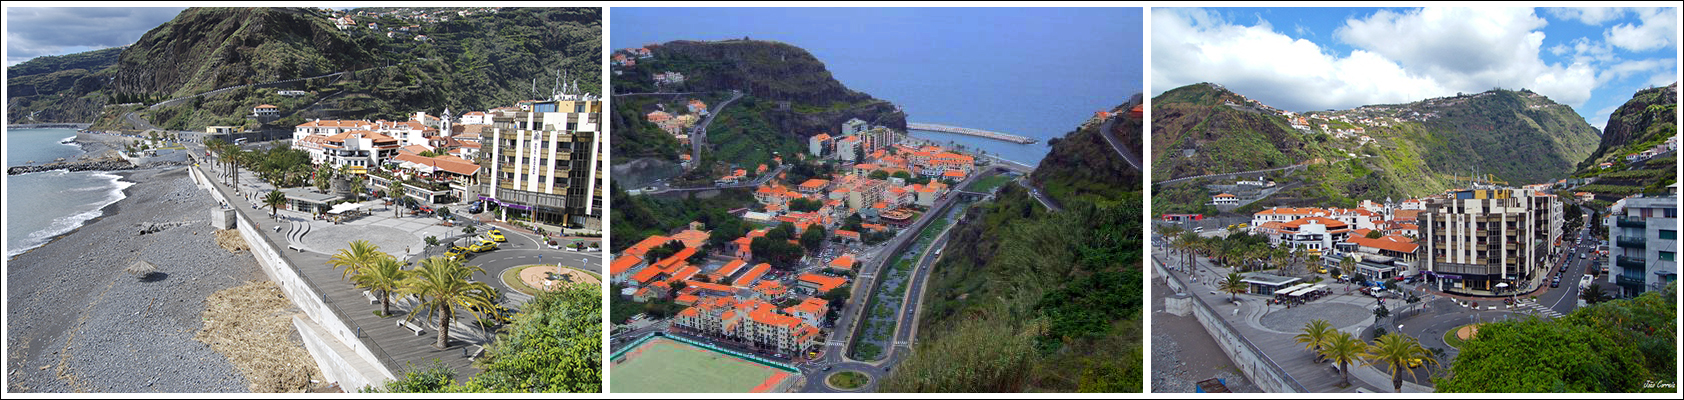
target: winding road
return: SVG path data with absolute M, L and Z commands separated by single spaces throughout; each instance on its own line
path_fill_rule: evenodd
M 692 161 L 686 169 L 686 171 L 693 170 L 701 161 L 701 153 L 706 143 L 706 139 L 707 129 L 716 116 L 722 112 L 724 108 L 743 96 L 740 90 L 732 90 L 733 96 L 712 109 L 704 120 L 692 128 L 689 135 L 692 147 Z
M 1155 182 L 1154 185 L 1167 184 L 1196 179 L 1207 178 L 1231 176 L 1269 172 L 1280 170 L 1293 169 L 1301 169 L 1307 166 L 1307 164 L 1296 164 L 1288 166 L 1266 169 L 1237 172 L 1213 174 L 1209 174 L 1196 176 L 1179 178 Z

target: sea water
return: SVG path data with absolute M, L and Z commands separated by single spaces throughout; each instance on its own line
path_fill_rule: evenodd
M 987 130 L 1038 139 L 1038 144 L 1020 144 L 964 135 L 919 131 L 909 132 L 913 137 L 957 144 L 1034 166 L 1050 151 L 1047 140 L 1064 136 L 1100 111 L 1110 110 L 1143 89 L 1141 13 L 1139 9 L 1075 8 L 844 8 L 826 9 L 750 8 L 696 8 L 692 9 L 626 8 L 613 12 L 612 44 L 616 50 L 675 40 L 715 40 L 746 37 L 783 42 L 809 50 L 845 86 L 900 105 L 910 121 Z
M 6 176 L 4 186 L 6 209 L 5 221 L 6 227 L 5 249 L 7 259 L 45 244 L 53 237 L 76 229 L 89 220 L 102 215 L 101 209 L 126 197 L 122 190 L 134 183 L 121 181 L 119 176 L 112 173 L 96 171 L 74 172 L 59 170 Z M 7 167 L 26 165 L 32 160 L 36 165 L 51 162 L 57 158 L 72 159 L 84 153 L 79 146 L 69 140 L 76 136 L 76 131 L 71 129 L 7 129 L 6 140 Z

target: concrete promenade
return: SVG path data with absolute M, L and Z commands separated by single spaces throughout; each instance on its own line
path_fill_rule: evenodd
M 1313 354 L 1293 338 L 1298 332 L 1279 329 L 1298 321 L 1265 324 L 1265 318 L 1285 318 L 1304 319 L 1305 315 L 1292 312 L 1284 307 L 1267 305 L 1267 296 L 1239 294 L 1237 304 L 1229 301 L 1230 295 L 1217 289 L 1214 280 L 1230 273 L 1229 269 L 1218 267 L 1199 257 L 1195 257 L 1197 267 L 1189 269 L 1182 266 L 1182 262 L 1159 251 L 1154 251 L 1152 261 L 1170 273 L 1166 279 L 1173 279 L 1172 287 L 1180 286 L 1188 288 L 1188 292 L 1210 305 L 1227 324 L 1262 351 L 1262 355 L 1280 367 L 1290 377 L 1312 393 L 1353 393 L 1360 387 L 1367 391 L 1389 393 L 1394 392 L 1390 376 L 1379 369 L 1358 364 L 1349 366 L 1351 387 L 1339 388 L 1340 376 L 1333 363 L 1317 363 Z M 1355 295 L 1341 294 L 1340 285 L 1330 285 L 1336 293 L 1311 302 L 1302 307 L 1313 306 L 1332 309 L 1348 307 L 1375 308 L 1373 299 Z M 1340 331 L 1358 335 L 1373 322 L 1372 316 L 1353 320 L 1347 313 L 1316 314 L 1316 318 L 1327 319 Z M 1430 393 L 1432 388 L 1409 382 L 1405 380 L 1403 393 Z M 1247 377 L 1255 382 L 1264 381 L 1258 377 Z M 1427 373 L 1423 368 L 1416 375 Z
M 357 337 L 373 350 L 387 369 L 398 375 L 405 371 L 429 368 L 435 359 L 456 370 L 458 379 L 464 379 L 479 371 L 471 366 L 467 356 L 477 349 L 473 346 L 487 343 L 492 335 L 462 322 L 467 318 L 458 318 L 451 328 L 451 347 L 442 350 L 432 347 L 437 338 L 437 317 L 414 316 L 415 322 L 426 329 L 419 337 L 411 330 L 398 326 L 396 322 L 409 318 L 413 301 L 393 301 L 392 310 L 396 316 L 384 318 L 374 315 L 381 307 L 362 296 L 362 291 L 343 279 L 343 274 L 328 265 L 329 254 L 340 248 L 286 251 L 290 224 L 299 223 L 325 225 L 326 221 L 313 221 L 303 212 L 280 210 L 280 222 L 270 218 L 269 209 L 247 200 L 244 194 L 265 192 L 271 188 L 248 171 L 242 169 L 238 181 L 241 189 L 238 195 L 221 179 L 226 179 L 208 164 L 200 164 L 202 169 L 225 195 L 231 207 L 254 221 L 265 239 L 283 251 L 283 255 L 323 296 L 322 301 L 331 306 L 358 331 Z M 422 249 L 381 248 L 381 250 L 402 258 L 420 254 Z M 396 220 L 420 221 L 425 219 L 404 217 Z

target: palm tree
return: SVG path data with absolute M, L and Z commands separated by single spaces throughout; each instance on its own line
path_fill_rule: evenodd
M 1601 286 L 1593 284 L 1592 285 L 1586 286 L 1580 294 L 1580 298 L 1584 300 L 1588 304 L 1593 304 L 1608 300 L 1610 296 L 1605 292 Z
M 362 194 L 365 189 L 363 179 L 359 178 L 351 180 L 350 188 L 353 193 L 355 197 L 354 198 L 359 201 L 362 200 Z
M 386 196 L 392 198 L 395 204 L 397 204 L 397 200 L 403 198 L 398 194 L 401 192 L 402 186 L 400 182 L 394 177 L 388 179 L 386 187 Z M 400 217 L 399 207 L 393 206 L 394 213 L 394 217 Z
M 285 205 L 286 201 L 285 194 L 277 190 L 272 190 L 264 197 L 263 202 L 265 205 L 270 207 L 272 211 L 272 217 L 278 222 L 278 207 Z
M 1181 233 L 1176 236 L 1169 237 L 1169 246 L 1174 252 L 1177 263 L 1185 267 L 1191 267 L 1186 261 L 1186 254 L 1191 251 L 1192 244 L 1185 238 L 1185 233 Z
M 1324 346 L 1328 343 L 1336 330 L 1333 329 L 1328 321 L 1321 319 L 1316 319 L 1304 324 L 1303 333 L 1294 336 L 1295 342 L 1305 344 L 1306 349 L 1316 353 L 1318 362 L 1322 356 L 1320 352 Z
M 1367 357 L 1369 355 L 1365 352 L 1366 344 L 1347 332 L 1334 331 L 1338 335 L 1331 335 L 1319 353 L 1323 357 L 1337 363 L 1341 373 L 1342 381 L 1341 386 L 1349 386 L 1348 371 L 1349 365 Z
M 358 240 L 348 242 L 348 248 L 342 248 L 328 260 L 328 264 L 336 268 L 343 268 L 342 277 L 347 279 L 359 270 L 384 258 L 392 258 L 389 254 L 381 252 L 377 246 L 366 240 Z
M 1352 274 L 1357 262 L 1353 256 L 1347 254 L 1347 255 L 1340 260 L 1339 265 L 1341 275 L 1347 275 Z
M 1411 378 L 1415 376 L 1414 371 L 1409 368 L 1408 364 L 1412 361 L 1418 361 L 1425 364 L 1431 364 L 1436 363 L 1432 353 L 1420 345 L 1416 339 L 1399 333 L 1390 333 L 1379 338 L 1372 344 L 1368 345 L 1367 352 L 1364 356 L 1366 365 L 1374 366 L 1383 365 L 1389 369 L 1395 389 L 1400 394 L 1404 372 L 1409 372 Z
M 325 192 L 330 188 L 332 180 L 334 176 L 334 169 L 325 164 L 324 164 L 316 169 L 313 184 L 320 191 Z
M 1224 280 L 1220 284 L 1219 288 L 1224 291 L 1230 293 L 1232 302 L 1237 299 L 1237 293 L 1246 292 L 1248 288 L 1242 277 L 1238 273 L 1230 272 Z
M 378 292 L 382 305 L 382 315 L 390 315 L 390 294 L 398 289 L 404 279 L 408 276 L 408 272 L 401 268 L 405 265 L 394 257 L 381 253 L 386 257 L 381 257 L 371 264 L 365 265 L 349 278 L 355 286 Z
M 485 273 L 482 268 L 475 266 L 464 266 L 461 261 L 435 256 L 423 260 L 419 266 L 410 272 L 409 277 L 403 281 L 400 291 L 409 294 L 413 294 L 422 299 L 422 304 L 417 307 L 439 315 L 439 335 L 434 347 L 442 349 L 448 347 L 448 332 L 455 310 L 459 307 L 465 308 L 476 316 L 480 317 L 479 309 L 489 310 L 494 306 L 496 293 L 492 287 L 482 282 L 471 281 L 470 278 L 474 272 Z

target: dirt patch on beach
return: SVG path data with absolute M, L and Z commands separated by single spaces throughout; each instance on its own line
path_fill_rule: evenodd
M 250 390 L 255 393 L 294 393 L 307 391 L 316 386 L 311 379 L 323 380 L 312 358 L 299 340 L 295 339 L 292 316 L 301 315 L 273 281 L 253 281 L 242 285 L 216 292 L 206 299 L 206 309 L 203 314 L 204 326 L 194 337 L 228 358 L 250 382 Z M 276 346 L 280 343 L 291 343 L 291 345 Z

